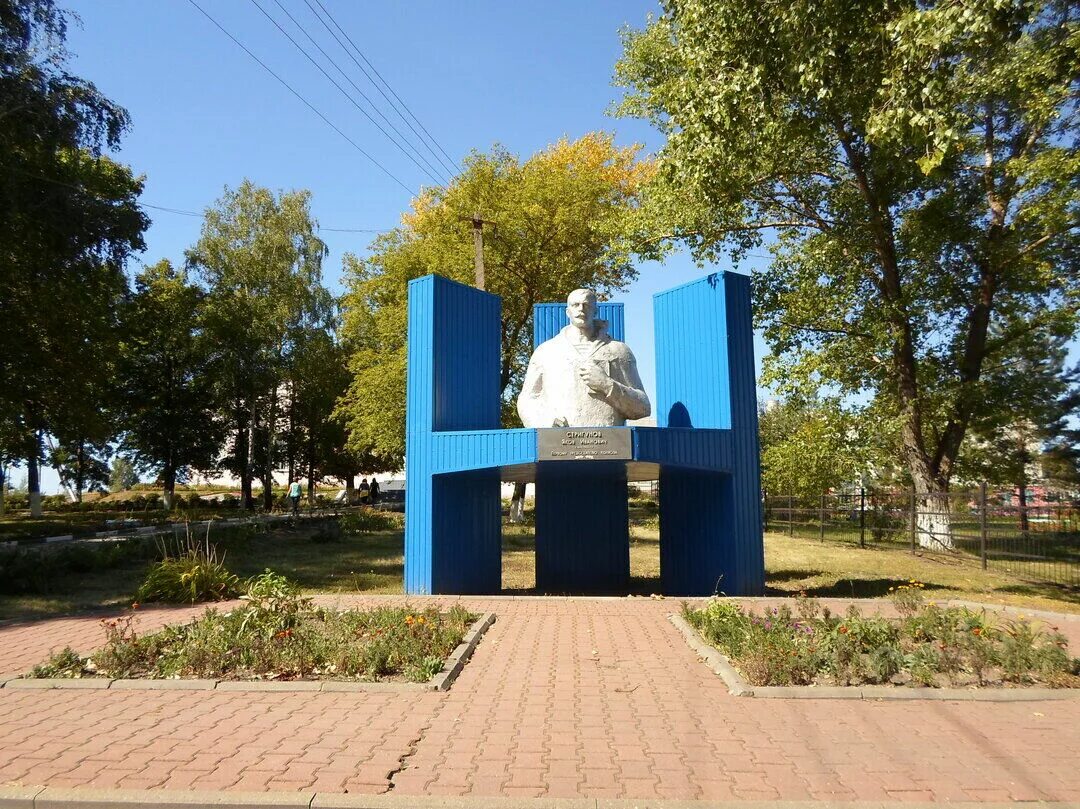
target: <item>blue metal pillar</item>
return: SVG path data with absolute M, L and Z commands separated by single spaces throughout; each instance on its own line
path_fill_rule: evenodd
M 760 513 L 760 478 L 749 278 L 733 273 L 715 273 L 705 278 L 655 295 L 658 428 L 731 430 L 730 475 L 689 469 L 675 470 L 661 466 L 660 497 L 661 572 L 665 591 L 685 595 L 710 595 L 719 580 L 721 591 L 729 595 L 759 595 L 764 590 L 764 563 Z
M 552 593 L 581 592 L 610 592 L 625 593 L 630 582 L 627 481 L 625 464 L 616 462 L 569 462 L 541 463 L 537 472 L 535 509 L 536 525 L 536 586 L 539 591 Z
M 492 468 L 436 475 L 440 463 L 434 433 L 445 431 L 490 430 L 500 427 L 500 298 L 437 276 L 426 276 L 409 283 L 406 448 L 405 590 L 410 594 L 498 592 L 501 586 L 501 510 L 498 471 Z

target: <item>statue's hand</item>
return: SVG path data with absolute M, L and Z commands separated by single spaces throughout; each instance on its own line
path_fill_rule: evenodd
M 609 378 L 595 363 L 589 362 L 581 363 L 577 368 L 577 372 L 578 376 L 591 391 L 600 395 L 607 396 L 611 391 L 611 383 Z

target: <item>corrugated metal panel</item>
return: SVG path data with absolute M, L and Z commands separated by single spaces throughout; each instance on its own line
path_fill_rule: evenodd
M 618 462 L 557 462 L 539 465 L 536 484 L 536 584 L 541 591 L 553 593 L 582 592 L 612 592 L 625 593 L 629 583 L 629 546 L 626 465 Z
M 498 469 L 463 472 L 457 475 L 435 475 L 439 468 L 468 469 L 468 458 L 452 458 L 453 453 L 475 451 L 475 445 L 441 441 L 437 430 L 482 431 L 499 428 L 499 328 L 501 301 L 498 297 L 434 275 L 409 282 L 406 455 L 408 490 L 406 501 L 405 550 L 405 590 L 410 593 L 497 592 L 501 585 L 501 531 Z
M 725 277 L 731 388 L 733 447 L 737 472 L 733 481 L 733 505 L 735 517 L 733 553 L 737 575 L 738 594 L 742 595 L 759 594 L 764 590 L 764 558 L 762 532 L 760 477 L 760 456 L 753 343 L 750 278 L 728 272 Z
M 704 471 L 731 471 L 733 467 L 732 433 L 728 430 L 687 429 L 632 427 L 634 447 L 633 455 L 635 460 Z
M 533 345 L 534 349 L 541 343 L 553 337 L 570 322 L 565 313 L 566 306 L 565 302 L 535 304 L 533 311 Z M 604 302 L 598 304 L 598 317 L 608 323 L 607 333 L 615 340 L 625 342 L 624 305 L 620 303 Z
M 654 295 L 656 364 L 657 374 L 657 423 L 659 427 L 731 428 L 727 341 L 724 273 L 714 273 L 700 280 Z
M 437 447 L 435 473 L 442 473 L 523 464 L 535 463 L 537 459 L 536 429 L 520 428 L 504 430 L 440 433 L 433 437 Z

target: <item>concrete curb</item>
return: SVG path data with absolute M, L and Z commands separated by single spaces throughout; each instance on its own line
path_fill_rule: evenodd
M 733 696 L 784 699 L 905 700 L 1011 702 L 1080 700 L 1080 689 L 1019 688 L 1015 689 L 990 688 L 976 689 L 941 689 L 880 686 L 750 686 L 721 652 L 703 641 L 698 633 L 681 615 L 671 614 L 668 619 L 680 631 L 690 648 L 706 661 L 715 673 L 722 678 Z
M 877 802 L 806 801 L 737 801 L 650 799 L 537 798 L 413 796 L 393 794 L 357 795 L 337 793 L 293 792 L 243 792 L 163 790 L 137 790 L 35 787 L 0 787 L 0 809 L 62 809 L 69 806 L 78 809 L 256 809 L 282 807 L 293 809 L 879 809 L 892 804 Z M 1015 809 L 1016 803 L 953 802 L 950 809 Z M 1024 805 L 1049 809 L 1079 809 L 1080 804 L 1072 802 L 1039 801 Z M 940 809 L 941 804 L 926 802 L 903 803 L 904 809 Z
M 456 679 L 478 644 L 482 636 L 495 621 L 495 613 L 488 612 L 484 614 L 474 623 L 461 642 L 451 653 L 444 664 L 443 671 L 435 676 L 429 683 L 431 690 L 440 691 L 446 691 Z
M 19 690 L 150 690 L 252 692 L 332 692 L 336 693 L 377 692 L 416 692 L 447 691 L 460 673 L 486 631 L 496 621 L 495 613 L 483 613 L 471 626 L 460 643 L 445 660 L 442 671 L 427 682 L 370 682 L 335 680 L 252 681 L 240 680 L 186 679 L 118 679 L 92 678 L 68 679 L 32 678 L 20 676 L 0 676 L 0 688 Z

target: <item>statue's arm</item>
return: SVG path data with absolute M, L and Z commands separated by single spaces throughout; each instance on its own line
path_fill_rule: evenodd
M 517 409 L 522 422 L 525 427 L 551 426 L 544 423 L 543 402 L 541 397 L 542 389 L 542 364 L 537 361 L 534 353 L 528 364 L 521 392 L 517 400 Z M 547 418 L 550 422 L 550 413 Z
M 616 372 L 611 377 L 611 391 L 606 397 L 608 402 L 628 420 L 644 418 L 650 415 L 651 407 L 637 368 L 635 359 L 631 353 L 628 357 L 622 358 L 612 370 Z

